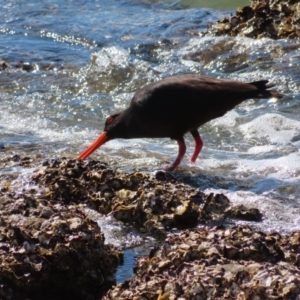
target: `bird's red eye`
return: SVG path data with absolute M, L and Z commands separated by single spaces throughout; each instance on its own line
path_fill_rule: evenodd
M 111 116 L 106 119 L 106 123 L 109 124 L 113 121 L 113 118 Z

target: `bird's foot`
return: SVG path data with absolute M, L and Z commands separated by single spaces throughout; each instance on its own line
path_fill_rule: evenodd
M 174 170 L 177 166 L 178 165 L 175 165 L 172 163 L 173 164 L 165 165 L 163 168 L 164 171 L 169 171 L 169 172 Z
M 177 168 L 179 167 L 184 169 L 188 166 L 187 165 L 186 163 L 181 161 L 180 163 L 176 162 L 174 162 L 164 166 L 163 169 L 165 171 L 169 171 L 169 172 L 173 171 Z

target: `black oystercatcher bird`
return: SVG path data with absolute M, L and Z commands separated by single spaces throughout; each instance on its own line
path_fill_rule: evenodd
M 202 148 L 203 143 L 198 131 L 200 126 L 211 120 L 222 116 L 237 105 L 245 100 L 253 98 L 269 98 L 274 97 L 279 98 L 282 96 L 275 90 L 270 90 L 274 85 L 265 80 L 247 83 L 232 80 L 218 79 L 205 76 L 195 75 L 190 74 L 166 78 L 162 80 L 148 84 L 136 92 L 128 108 L 118 113 L 113 114 L 106 119 L 104 130 L 102 134 L 85 150 L 79 155 L 77 159 L 84 160 L 103 144 L 110 140 L 117 138 L 122 138 L 126 139 L 135 138 L 164 138 L 168 137 L 177 141 L 179 148 L 179 152 L 175 161 L 164 169 L 171 171 L 175 169 L 180 163 L 186 151 L 186 146 L 184 140 L 184 134 L 190 132 L 195 140 L 195 148 L 190 161 L 195 162 Z

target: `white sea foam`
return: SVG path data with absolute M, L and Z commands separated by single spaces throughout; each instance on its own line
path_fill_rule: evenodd
M 250 139 L 256 138 L 261 139 L 265 139 L 272 144 L 285 144 L 291 142 L 295 137 L 299 135 L 300 131 L 300 121 L 296 120 L 290 119 L 279 114 L 269 113 L 259 116 L 250 122 L 239 126 L 239 130 L 240 129 L 244 135 L 244 139 Z

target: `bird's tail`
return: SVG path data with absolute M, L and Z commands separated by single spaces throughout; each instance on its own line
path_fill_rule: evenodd
M 284 96 L 281 94 L 276 90 L 269 90 L 269 88 L 271 88 L 275 86 L 275 84 L 268 84 L 269 81 L 267 80 L 263 80 L 259 81 L 251 82 L 250 84 L 255 86 L 257 89 L 257 93 L 256 98 L 270 98 L 274 97 L 277 98 L 281 98 Z

